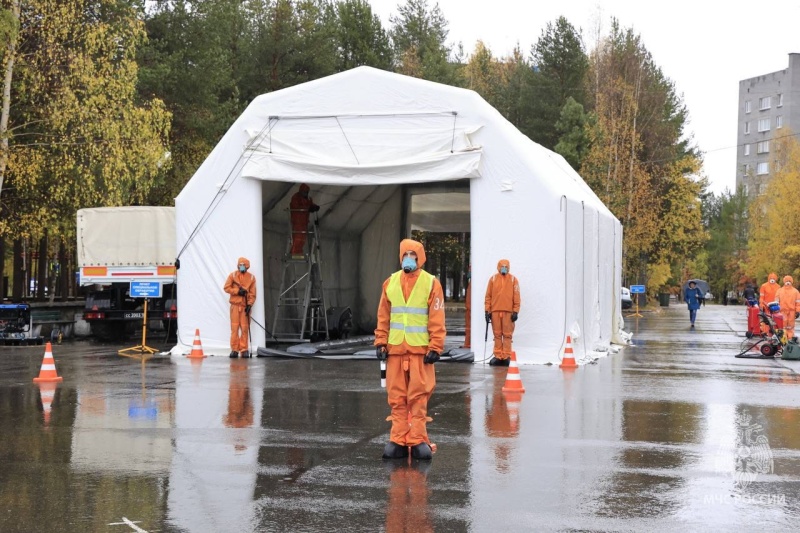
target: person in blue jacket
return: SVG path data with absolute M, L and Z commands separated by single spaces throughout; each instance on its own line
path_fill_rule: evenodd
M 697 311 L 700 307 L 703 295 L 694 281 L 690 281 L 684 295 L 684 299 L 688 307 L 690 316 L 691 328 L 694 328 L 695 318 L 696 320 Z

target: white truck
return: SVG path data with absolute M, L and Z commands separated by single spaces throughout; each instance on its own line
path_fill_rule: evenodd
M 143 323 L 145 299 L 130 297 L 131 282 L 147 282 L 161 286 L 161 297 L 148 298 L 148 329 L 153 322 L 149 319 L 161 322 L 169 337 L 175 337 L 177 322 L 176 268 L 175 264 L 176 251 L 175 212 L 173 207 L 151 206 L 128 206 L 80 209 L 77 213 L 77 254 L 80 285 L 88 288 L 83 318 L 91 325 L 93 336 L 108 340 L 121 340 Z

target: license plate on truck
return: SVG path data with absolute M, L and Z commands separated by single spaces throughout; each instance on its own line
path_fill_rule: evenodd
M 124 318 L 128 319 L 129 318 L 140 318 L 138 319 L 144 318 L 144 313 L 142 312 L 127 312 L 124 314 Z

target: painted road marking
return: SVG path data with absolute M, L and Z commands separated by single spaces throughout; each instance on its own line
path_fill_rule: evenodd
M 148 533 L 147 531 L 135 525 L 137 523 L 139 523 L 139 521 L 134 522 L 130 520 L 125 517 L 122 517 L 122 522 L 112 523 L 107 524 L 111 526 L 118 525 L 126 525 L 130 526 L 132 530 L 138 533 Z

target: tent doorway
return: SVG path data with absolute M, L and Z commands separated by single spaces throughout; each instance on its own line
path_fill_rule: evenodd
M 403 237 L 419 238 L 431 248 L 426 269 L 439 276 L 451 300 L 463 301 L 469 252 L 469 180 L 430 184 L 369 186 L 342 186 L 311 184 L 310 199 L 321 208 L 309 216 L 309 224 L 317 234 L 320 260 L 319 269 L 330 336 L 334 338 L 341 335 L 340 320 L 350 321 L 348 335 L 369 334 L 374 330 L 381 283 L 398 268 L 397 246 Z M 301 307 L 292 310 L 278 307 L 286 287 L 287 261 L 292 261 L 289 244 L 291 240 L 290 206 L 292 197 L 300 189 L 297 183 L 262 181 L 262 242 L 264 257 L 265 296 L 263 302 L 267 325 L 276 324 L 276 316 L 293 323 L 298 335 L 304 323 Z M 296 269 L 298 280 L 304 269 Z M 313 330 L 306 321 L 306 330 Z

